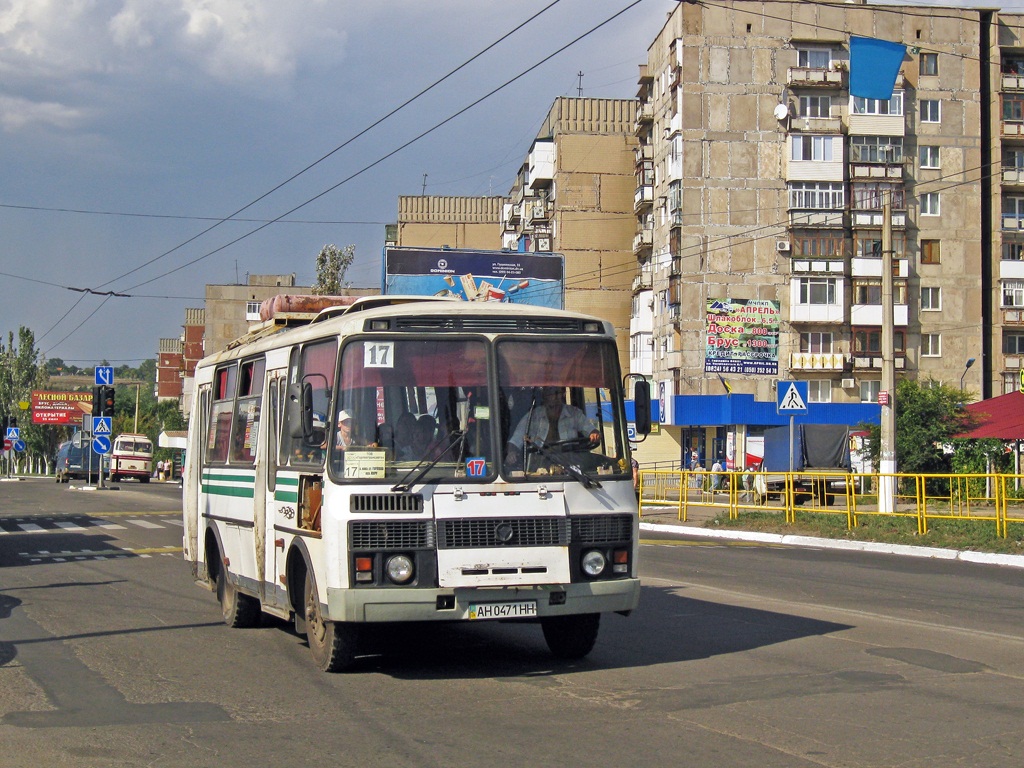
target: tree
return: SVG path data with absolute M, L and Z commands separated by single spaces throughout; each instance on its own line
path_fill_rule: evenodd
M 314 295 L 339 295 L 343 288 L 350 285 L 344 281 L 344 274 L 355 259 L 355 245 L 350 245 L 340 249 L 332 243 L 322 248 L 316 259 L 316 282 L 312 291 Z
M 57 449 L 59 438 L 52 429 L 30 424 L 30 411 L 19 408 L 21 403 L 30 401 L 32 389 L 43 389 L 48 379 L 45 365 L 35 347 L 35 339 L 32 331 L 22 326 L 19 330 L 16 344 L 13 332 L 9 333 L 7 347 L 0 343 L 0 415 L 17 417 L 22 439 L 26 442 L 27 454 L 17 457 L 18 464 L 25 459 L 43 459 L 48 466 Z
M 952 453 L 949 449 L 955 436 L 973 428 L 976 419 L 962 407 L 964 395 L 959 389 L 929 379 L 923 382 L 902 379 L 897 383 L 894 401 L 896 409 L 895 438 L 897 469 L 900 473 L 951 473 L 953 464 Z M 879 424 L 862 425 L 868 432 L 868 450 L 874 466 L 879 466 L 880 443 L 881 434 Z

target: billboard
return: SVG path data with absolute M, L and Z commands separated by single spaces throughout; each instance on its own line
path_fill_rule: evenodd
M 772 300 L 725 299 L 708 299 L 706 314 L 705 372 L 778 376 L 778 350 L 780 317 L 780 303 Z
M 382 293 L 386 295 L 433 295 L 458 297 L 470 301 L 497 301 L 563 309 L 564 265 L 562 255 L 496 251 L 398 247 L 385 246 L 384 251 L 384 269 Z
M 50 425 L 81 425 L 83 414 L 92 412 L 92 391 L 75 392 L 32 391 L 31 396 L 32 423 Z M 88 407 L 84 409 L 78 406 L 79 402 Z

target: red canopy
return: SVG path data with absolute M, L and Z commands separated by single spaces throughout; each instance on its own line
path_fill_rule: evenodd
M 955 437 L 972 439 L 993 438 L 1004 440 L 1024 440 L 1024 393 L 1015 391 L 1007 394 L 966 405 L 965 409 L 978 419 L 978 426 L 972 431 L 958 435 Z

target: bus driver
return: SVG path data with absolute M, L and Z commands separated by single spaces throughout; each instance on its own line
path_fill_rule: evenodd
M 584 412 L 572 405 L 565 403 L 564 389 L 560 387 L 542 387 L 541 392 L 541 408 L 531 407 L 530 411 L 523 417 L 509 438 L 507 445 L 506 463 L 514 466 L 519 464 L 525 444 L 532 443 L 549 446 L 566 440 L 589 439 L 589 448 L 599 444 L 600 436 L 594 421 L 586 416 Z

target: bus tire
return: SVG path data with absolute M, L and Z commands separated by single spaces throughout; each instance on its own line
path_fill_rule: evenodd
M 551 653 L 557 658 L 570 660 L 583 658 L 593 649 L 598 635 L 600 620 L 600 613 L 546 617 L 541 619 L 543 634 Z
M 227 574 L 226 568 L 222 565 L 218 572 L 216 584 L 217 596 L 220 603 L 224 620 L 229 627 L 236 628 L 249 628 L 258 626 L 260 622 L 261 610 L 259 600 L 248 595 L 239 592 L 235 586 L 231 584 Z
M 323 672 L 340 672 L 351 666 L 355 660 L 358 637 L 357 627 L 349 623 L 325 621 L 323 617 L 311 574 L 307 571 L 305 578 L 304 595 L 304 610 L 307 641 L 316 666 Z
M 145 476 L 140 476 L 140 482 L 144 484 L 148 484 L 151 478 L 147 475 L 143 475 Z

